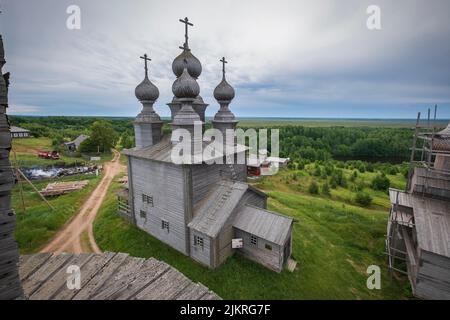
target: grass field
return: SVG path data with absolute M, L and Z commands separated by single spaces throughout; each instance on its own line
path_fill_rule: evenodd
M 391 277 L 386 268 L 386 258 L 384 254 L 384 238 L 388 213 L 388 201 L 379 201 L 370 208 L 365 209 L 351 204 L 345 200 L 346 195 L 339 189 L 332 191 L 331 198 L 310 195 L 300 187 L 285 183 L 285 176 L 293 173 L 287 170 L 274 177 L 268 177 L 257 184 L 269 193 L 269 208 L 293 217 L 296 221 L 293 233 L 293 256 L 298 262 L 298 270 L 292 273 L 285 270 L 280 274 L 275 273 L 238 255 L 234 255 L 226 263 L 216 270 L 211 270 L 199 264 L 144 232 L 127 223 L 116 214 L 117 205 L 114 193 L 120 186 L 116 182 L 112 185 L 107 199 L 103 204 L 94 225 L 94 233 L 98 244 L 104 250 L 129 253 L 134 256 L 145 257 L 153 257 L 165 261 L 178 269 L 194 281 L 201 282 L 226 299 L 404 299 L 412 297 L 406 278 Z M 368 265 L 379 265 L 382 272 L 381 290 L 370 290 L 366 288 L 367 270 Z
M 78 156 L 68 156 L 63 153 L 60 153 L 60 160 L 54 160 L 39 158 L 37 154 L 39 150 L 46 150 L 51 151 L 53 148 L 51 139 L 44 137 L 37 138 L 29 138 L 13 139 L 13 147 L 10 159 L 13 164 L 17 158 L 18 167 L 48 166 L 69 165 L 83 164 L 88 161 L 88 156 L 84 157 Z M 103 163 L 111 160 L 113 155 L 110 153 L 100 154 L 101 160 L 97 163 Z M 15 152 L 16 159 L 15 160 L 14 153 Z
M 50 182 L 60 181 L 89 180 L 89 183 L 84 189 L 64 195 L 47 199 L 56 210 L 52 211 L 27 182 L 22 182 L 25 210 L 23 208 L 20 190 L 20 185 L 16 185 L 13 190 L 13 208 L 15 209 L 17 217 L 17 224 L 15 236 L 22 254 L 36 252 L 52 238 L 56 233 L 79 209 L 81 205 L 89 195 L 101 179 L 101 176 L 97 177 L 94 175 L 82 175 L 56 179 L 49 181 L 39 181 L 33 182 L 39 191 Z

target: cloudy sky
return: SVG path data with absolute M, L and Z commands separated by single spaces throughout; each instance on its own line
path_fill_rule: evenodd
M 166 103 L 172 99 L 171 85 L 174 80 L 171 64 L 184 40 L 184 26 L 177 20 L 186 16 L 196 25 L 190 30 L 190 47 L 204 67 L 199 80 L 202 95 L 209 106 L 207 114 L 212 116 L 219 108 L 211 93 L 221 78 L 220 57 L 228 57 L 227 78 L 236 90 L 236 97 L 231 106 L 236 115 L 243 117 L 306 117 L 413 118 L 418 111 L 425 112 L 428 107 L 439 104 L 439 118 L 450 118 L 450 1 L 383 0 L 312 0 L 308 1 L 226 0 L 115 1 L 107 0 L 1 0 L 0 30 L 5 42 L 7 62 L 3 70 L 12 72 L 10 94 L 10 113 L 36 115 L 84 115 L 135 116 L 141 107 L 134 95 L 134 88 L 143 79 L 143 64 L 139 56 L 147 52 L 151 58 L 150 78 L 159 88 L 161 94 L 155 108 L 162 117 L 170 114 Z M 81 30 L 69 30 L 66 26 L 68 5 L 78 5 L 81 10 Z M 369 5 L 378 5 L 381 10 L 381 30 L 369 30 L 365 24 L 369 16 L 366 11 Z

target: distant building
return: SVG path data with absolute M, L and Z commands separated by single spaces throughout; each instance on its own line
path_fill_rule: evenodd
M 142 57 L 145 61 L 145 79 L 136 87 L 135 95 L 143 105 L 143 109 L 134 122 L 136 147 L 122 151 L 128 161 L 128 188 L 118 193 L 119 205 L 119 213 L 138 227 L 191 258 L 211 268 L 220 267 L 233 253 L 239 253 L 279 273 L 286 265 L 294 264 L 291 258 L 293 218 L 267 210 L 267 195 L 246 183 L 247 175 L 247 164 L 226 164 L 226 159 L 245 154 L 247 147 L 237 144 L 227 145 L 226 151 L 215 155 L 223 164 L 216 163 L 174 164 L 171 158 L 171 152 L 180 142 L 173 133 L 177 129 L 183 129 L 193 133 L 195 123 L 203 122 L 205 110 L 207 106 L 199 95 L 200 90 L 196 80 L 201 73 L 202 68 L 200 62 L 192 53 L 188 46 L 186 34 L 182 53 L 173 61 L 172 69 L 177 78 L 172 87 L 174 98 L 169 105 L 172 115 L 172 136 L 164 136 L 162 132 L 163 123 L 152 107 L 159 96 L 159 89 L 148 79 L 147 56 Z M 235 129 L 237 121 L 228 106 L 236 94 L 225 79 L 225 59 L 223 58 L 222 80 L 214 91 L 214 96 L 221 106 L 212 122 L 214 128 L 227 135 L 227 129 Z M 191 158 L 197 155 L 194 147 Z M 202 145 L 202 141 L 197 141 L 195 145 Z M 203 147 L 207 146 L 208 142 L 203 142 Z M 237 246 L 232 243 L 243 244 Z M 188 23 L 186 18 L 183 22 Z
M 29 130 L 15 126 L 11 126 L 10 128 L 11 132 L 11 137 L 14 138 L 26 138 L 31 136 Z
M 389 260 L 389 267 L 393 270 L 407 274 L 411 284 L 413 293 L 417 297 L 427 299 L 450 299 L 450 123 L 446 129 L 436 133 L 430 126 L 425 132 L 420 133 L 418 124 L 416 131 L 411 159 L 411 169 L 407 187 L 405 191 L 390 189 L 389 193 L 392 206 L 387 228 L 387 249 Z M 420 139 L 423 143 L 418 148 L 415 142 Z M 416 160 L 416 152 L 420 153 L 420 158 Z
M 72 141 L 64 143 L 68 150 L 69 151 L 73 152 L 77 151 L 79 147 L 82 142 L 89 138 L 89 136 L 82 134 Z

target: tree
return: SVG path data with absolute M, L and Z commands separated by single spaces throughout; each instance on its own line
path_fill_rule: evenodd
M 104 120 L 99 120 L 94 122 L 91 126 L 90 131 L 90 137 L 81 143 L 79 148 L 80 152 L 84 153 L 97 152 L 109 152 L 111 148 L 115 145 L 118 137 L 117 133 L 114 129 L 110 123 Z
M 110 123 L 104 120 L 98 120 L 93 123 L 91 127 L 91 133 L 89 138 L 85 141 L 90 140 L 85 144 L 91 149 L 93 145 L 97 149 L 89 151 L 109 152 L 116 142 L 118 136 L 116 132 Z
M 390 181 L 383 172 L 382 174 L 378 174 L 372 181 L 371 187 L 375 190 L 387 191 L 389 189 L 390 185 Z
M 356 203 L 364 207 L 369 207 L 372 202 L 372 198 L 369 194 L 362 191 L 361 191 L 356 194 L 355 199 Z

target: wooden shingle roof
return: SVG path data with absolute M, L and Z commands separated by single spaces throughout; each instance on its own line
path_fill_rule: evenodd
M 227 180 L 223 180 L 218 182 L 203 201 L 194 208 L 194 218 L 188 225 L 190 228 L 212 237 L 216 236 L 231 215 L 233 211 L 248 188 L 248 185 L 245 183 Z
M 293 219 L 289 217 L 254 206 L 249 205 L 245 205 L 238 213 L 233 224 L 234 227 L 271 242 L 280 245 L 284 245 L 290 229 L 291 224 L 293 223 Z
M 172 143 L 170 139 L 170 135 L 165 135 L 160 142 L 152 146 L 143 148 L 139 148 L 123 149 L 122 154 L 129 156 L 140 158 L 172 163 L 172 159 L 171 155 L 172 151 L 174 145 Z M 248 148 L 239 144 L 236 146 L 236 150 L 229 152 L 231 151 L 224 150 L 230 155 L 244 151 Z M 217 152 L 215 156 L 207 159 L 202 159 L 205 161 L 211 161 L 217 158 L 223 157 L 224 155 Z M 203 142 L 203 150 L 210 144 L 208 142 Z

